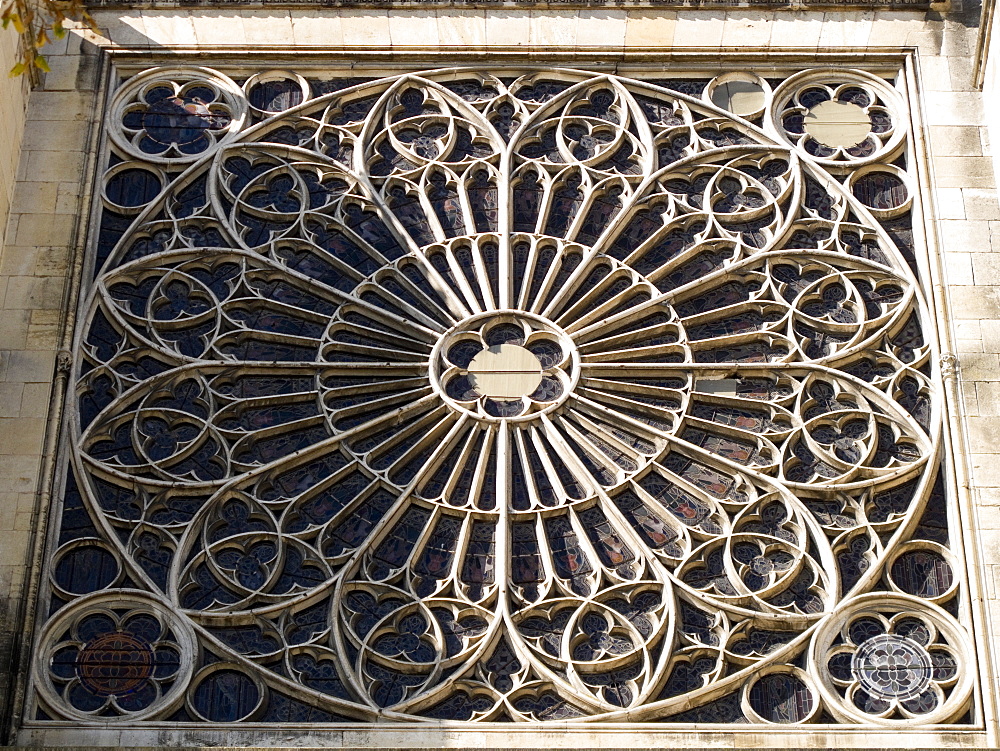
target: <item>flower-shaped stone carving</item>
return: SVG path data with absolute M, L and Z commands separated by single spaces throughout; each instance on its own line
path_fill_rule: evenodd
M 544 410 L 550 410 L 562 402 L 570 392 L 578 374 L 578 356 L 572 343 L 555 325 L 541 318 L 520 313 L 481 315 L 460 323 L 443 336 L 439 344 L 434 377 L 448 400 L 459 408 L 469 411 L 482 419 L 507 419 L 530 416 Z
M 847 608 L 839 630 L 836 623 L 826 624 L 814 637 L 814 655 L 822 664 L 821 672 L 829 689 L 835 692 L 839 700 L 836 709 L 854 716 L 869 717 L 884 724 L 899 724 L 920 720 L 933 721 L 958 710 L 965 698 L 962 691 L 969 681 L 955 620 L 932 605 L 916 605 L 909 610 L 893 611 L 893 596 L 881 596 L 884 602 L 864 610 L 859 604 Z M 871 606 L 879 595 L 867 595 L 864 599 Z
M 191 672 L 190 636 L 157 602 L 147 602 L 141 595 L 131 602 L 100 602 L 107 597 L 90 598 L 89 605 L 65 616 L 54 624 L 59 636 L 51 642 L 46 653 L 48 669 L 44 686 L 47 693 L 58 697 L 70 707 L 77 716 L 98 719 L 140 718 L 161 709 L 177 696 Z
M 197 73 L 181 69 L 173 75 L 139 75 L 117 94 L 111 106 L 114 120 L 111 132 L 116 141 L 135 157 L 158 163 L 187 162 L 205 154 L 235 134 L 243 123 L 248 107 L 242 92 L 229 78 L 213 72 Z

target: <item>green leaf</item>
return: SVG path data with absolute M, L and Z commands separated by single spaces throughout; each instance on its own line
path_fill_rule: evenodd
M 36 55 L 34 61 L 34 65 L 45 72 L 51 72 L 51 69 L 44 56 L 40 55 Z
M 20 62 L 13 67 L 9 73 L 9 77 L 13 78 L 21 75 L 26 71 L 26 66 L 24 62 Z
M 64 29 L 61 21 L 57 21 L 53 27 L 53 33 L 56 39 L 63 39 L 66 35 L 66 30 Z
M 10 19 L 14 25 L 15 29 L 19 34 L 23 34 L 25 31 L 25 27 L 19 15 L 15 13 L 11 15 Z

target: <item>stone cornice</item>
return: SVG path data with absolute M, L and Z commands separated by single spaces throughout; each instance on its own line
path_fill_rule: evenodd
M 123 0 L 89 0 L 88 6 L 94 8 L 164 9 L 203 8 L 295 8 L 410 9 L 449 8 L 465 10 L 560 10 L 598 8 L 617 9 L 679 10 L 688 9 L 741 9 L 798 11 L 805 10 L 838 10 L 842 11 L 887 10 L 928 10 L 933 4 L 927 0 L 783 0 L 551 0 L 547 2 L 515 2 L 507 0 L 314 0 L 307 2 L 300 0 L 152 0 L 136 3 Z

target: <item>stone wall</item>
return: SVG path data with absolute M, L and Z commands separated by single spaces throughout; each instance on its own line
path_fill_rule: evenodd
M 0 547 L 0 665 L 5 665 L 10 654 L 12 637 L 18 630 L 15 612 L 21 597 L 24 574 L 24 558 L 39 466 L 40 440 L 48 398 L 47 375 L 35 377 L 25 361 L 25 351 L 31 348 L 28 332 L 32 319 L 31 306 L 26 304 L 21 279 L 37 274 L 34 261 L 26 262 L 16 248 L 16 222 L 10 218 L 34 200 L 24 189 L 15 190 L 19 170 L 20 148 L 25 124 L 29 85 L 28 77 L 11 78 L 6 74 L 17 62 L 20 40 L 12 27 L 0 32 L 0 145 L 0 227 L 9 228 L 9 234 L 0 234 L 0 304 L 3 308 L 3 323 L 0 327 L 0 459 L 0 527 L 7 543 Z M 55 322 L 59 317 L 59 302 L 57 298 L 43 316 Z M 21 431 L 39 436 L 39 440 L 22 443 L 14 437 Z M 0 667 L 0 697 L 7 689 L 8 671 Z
M 992 697 L 997 687 L 989 651 L 1000 652 L 1000 434 L 1000 214 L 988 126 L 997 94 L 983 96 L 973 88 L 972 65 L 978 10 L 956 1 L 932 11 L 615 10 L 457 10 L 444 7 L 423 11 L 349 10 L 215 9 L 100 11 L 95 15 L 106 36 L 78 31 L 47 52 L 53 70 L 29 99 L 26 130 L 0 265 L 0 615 L 0 651 L 21 634 L 23 617 L 33 609 L 24 574 L 40 548 L 38 511 L 49 504 L 46 460 L 50 460 L 59 408 L 49 403 L 59 350 L 67 347 L 64 304 L 70 284 L 77 279 L 87 208 L 87 157 L 92 139 L 100 46 L 194 57 L 200 47 L 281 54 L 299 50 L 374 55 L 389 68 L 405 67 L 417 59 L 445 65 L 480 59 L 486 54 L 531 50 L 532 62 L 618 66 L 624 73 L 634 54 L 672 52 L 675 59 L 718 73 L 720 51 L 756 55 L 758 73 L 789 55 L 812 65 L 864 62 L 866 56 L 916 49 L 926 150 L 929 156 L 930 252 L 942 262 L 932 275 L 941 322 L 941 352 L 957 354 L 951 433 L 958 454 L 967 457 L 955 466 L 971 582 L 986 598 L 980 623 L 987 734 L 972 731 L 907 737 L 892 733 L 879 736 L 879 745 L 998 745 L 998 727 Z M 0 138 L 6 145 L 19 141 L 22 82 L 0 77 Z M 820 745 L 871 746 L 870 735 L 831 732 L 812 741 Z M 0 170 L 0 220 L 5 218 L 11 189 L 10 152 L 5 152 Z M 20 735 L 21 743 L 74 742 L 72 731 Z M 404 741 L 365 731 L 334 742 L 383 745 Z M 703 745 L 710 733 L 691 732 L 670 740 L 676 745 Z M 774 743 L 772 734 L 732 735 L 735 744 Z M 996 92 L 998 54 L 993 54 L 986 91 Z M 589 743 L 546 734 L 554 747 Z M 608 745 L 635 745 L 634 736 L 619 732 Z M 0 39 L 5 67 L 13 48 L 13 36 Z M 483 738 L 483 746 L 510 743 L 506 736 Z M 260 742 L 248 734 L 229 737 L 230 742 Z M 454 735 L 452 744 L 467 745 L 470 739 Z M 103 739 L 113 745 L 122 741 L 111 732 Z M 540 733 L 521 745 L 539 745 Z

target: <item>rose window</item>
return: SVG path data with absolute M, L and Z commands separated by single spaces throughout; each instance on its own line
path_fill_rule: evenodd
M 34 667 L 37 717 L 101 722 L 608 722 L 882 724 L 967 722 L 974 717 L 964 585 L 953 555 L 940 442 L 941 403 L 931 315 L 916 270 L 904 97 L 886 80 L 857 71 L 821 70 L 765 81 L 751 74 L 652 82 L 574 71 L 436 71 L 364 81 L 315 80 L 278 70 L 242 82 L 204 68 L 153 69 L 122 84 L 112 101 L 101 222 L 75 350 L 71 464 L 49 570 L 51 608 Z

